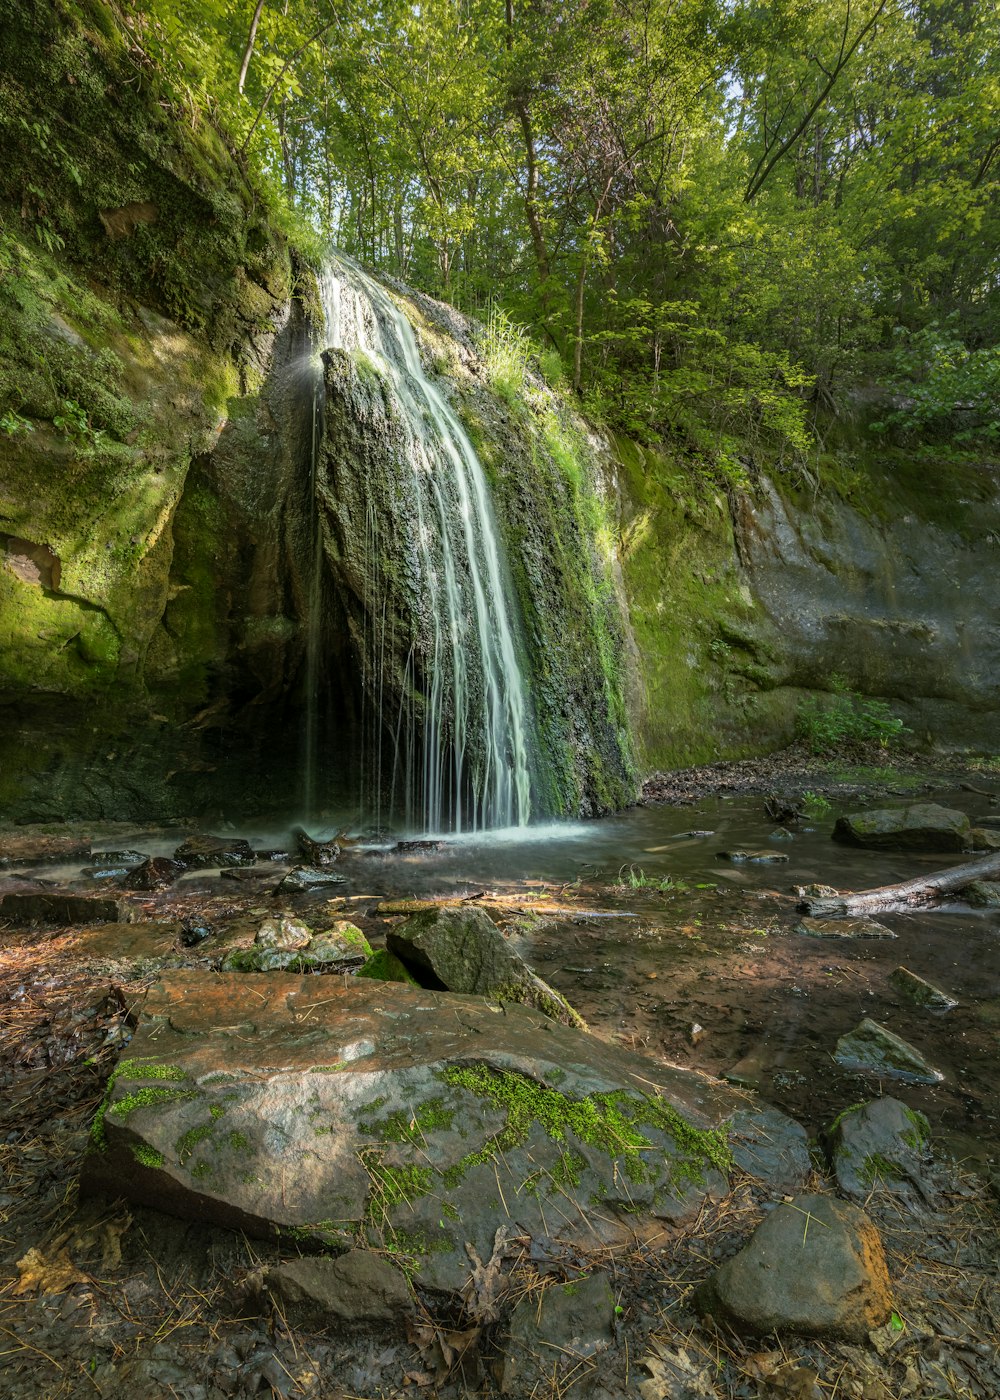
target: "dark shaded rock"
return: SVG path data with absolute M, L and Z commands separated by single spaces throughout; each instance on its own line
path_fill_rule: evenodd
M 749 863 L 772 864 L 788 862 L 789 858 L 787 854 L 764 849 L 757 850 L 747 849 L 733 849 L 735 850 L 718 852 L 718 858 L 736 863 Z
M 53 893 L 8 893 L 0 896 L 0 919 L 8 920 L 15 925 L 37 923 L 63 925 L 115 922 L 128 922 L 133 916 L 131 906 L 125 901 L 110 897 Z
M 889 982 L 905 998 L 919 1006 L 935 1010 L 947 1011 L 958 1005 L 957 999 L 904 967 L 899 967 L 890 975 Z
M 136 866 L 129 864 L 103 865 L 81 868 L 80 876 L 96 883 L 107 883 L 111 884 L 123 880 Z
M 337 840 L 327 841 L 320 841 L 313 838 L 302 829 L 298 827 L 293 834 L 303 859 L 312 866 L 323 867 L 331 865 L 338 860 L 341 852 L 341 846 Z
M 1000 907 L 1000 882 L 977 880 L 965 887 L 961 892 L 967 901 L 971 904 L 978 907 Z
M 165 857 L 150 857 L 130 871 L 121 882 L 123 888 L 136 891 L 153 891 L 167 887 L 172 884 L 184 874 L 187 867 L 181 862 Z
M 698 1290 L 695 1301 L 700 1313 L 732 1325 L 737 1331 L 754 1335 L 794 1333 L 799 1335 L 835 1337 L 854 1342 L 865 1342 L 869 1331 L 885 1323 L 892 1308 L 888 1272 L 880 1236 L 872 1221 L 856 1206 L 821 1195 L 807 1195 L 775 1208 L 757 1229 L 746 1246 Z
M 865 1202 L 874 1187 L 879 1186 L 899 1196 L 911 1205 L 919 1198 L 925 1202 L 933 1200 L 934 1188 L 928 1173 L 930 1128 L 925 1116 L 893 1098 L 881 1098 L 848 1110 L 840 1115 L 823 1136 L 823 1144 L 840 1189 L 846 1196 Z
M 582 1019 L 559 993 L 538 977 L 509 945 L 483 910 L 472 906 L 442 907 L 415 915 L 386 935 L 387 946 L 423 985 L 435 986 L 459 993 L 488 996 L 533 1007 L 566 1024 L 585 1028 Z
M 804 799 L 797 797 L 790 797 L 773 794 L 766 797 L 764 801 L 765 812 L 769 819 L 782 826 L 790 822 L 797 822 L 803 817 L 805 808 Z
M 175 860 L 190 868 L 216 868 L 253 865 L 256 861 L 256 857 L 248 841 L 235 838 L 222 838 L 209 835 L 196 835 L 183 842 L 174 853 Z
M 290 853 L 287 849 L 271 848 L 254 850 L 255 859 L 259 863 L 270 862 L 276 864 L 288 863 L 291 859 Z
M 759 1109 L 737 1111 L 730 1120 L 729 1139 L 734 1164 L 752 1176 L 766 1181 L 776 1190 L 786 1193 L 801 1189 L 809 1177 L 812 1168 L 806 1131 L 801 1125 L 777 1110 L 763 1106 Z
M 858 918 L 827 919 L 808 917 L 804 917 L 795 926 L 794 931 L 799 934 L 817 938 L 867 939 L 888 940 L 894 939 L 898 936 L 886 926 L 872 919 Z
M 251 884 L 255 882 L 267 879 L 274 879 L 274 869 L 267 865 L 258 864 L 250 867 L 225 867 L 219 871 L 220 878 L 243 883 Z
M 324 1256 L 296 1259 L 268 1269 L 265 1275 L 265 1287 L 280 1302 L 282 1314 L 304 1325 L 386 1323 L 396 1321 L 413 1309 L 413 1300 L 405 1278 L 396 1268 L 371 1251 L 352 1250 L 335 1258 Z
M 846 1068 L 875 1071 L 882 1075 L 914 1083 L 932 1084 L 940 1082 L 944 1076 L 928 1064 L 920 1052 L 897 1035 L 868 1018 L 864 1018 L 855 1030 L 841 1037 L 837 1043 L 834 1059 Z
M 203 919 L 195 917 L 183 921 L 181 927 L 181 942 L 186 947 L 192 947 L 202 942 L 213 935 L 215 931 L 212 925 Z
M 119 1066 L 98 1119 L 85 1170 L 85 1188 L 154 1205 L 157 1209 L 270 1237 L 289 1231 L 305 1243 L 353 1245 L 358 1239 L 411 1256 L 420 1284 L 448 1291 L 462 1287 L 472 1268 L 467 1243 L 485 1260 L 492 1254 L 499 1219 L 515 1204 L 518 1232 L 561 1239 L 572 1247 L 618 1246 L 660 1236 L 665 1220 L 678 1223 L 727 1190 L 726 1120 L 747 1106 L 744 1098 L 708 1076 L 659 1064 L 547 1019 L 531 1009 L 382 982 L 188 971 L 165 974 L 147 993 L 127 1057 Z
M 873 849 L 932 851 L 963 851 L 969 848 L 970 822 L 965 813 L 930 803 L 895 809 L 881 809 L 838 817 L 832 839 Z
M 397 853 L 431 853 L 438 852 L 445 848 L 446 843 L 438 840 L 428 839 L 399 840 L 394 848 Z
M 522 1396 L 542 1393 L 562 1396 L 578 1394 L 592 1368 L 580 1365 L 609 1347 L 614 1339 L 616 1300 L 608 1274 L 601 1272 L 563 1284 L 548 1287 L 538 1296 L 529 1294 L 521 1299 L 511 1313 L 499 1378 L 501 1393 Z
M 392 982 L 399 982 L 415 985 L 420 985 L 400 959 L 387 949 L 382 949 L 372 954 L 356 974 L 359 977 Z
M 318 890 L 328 887 L 345 885 L 347 881 L 345 877 L 330 870 L 316 869 L 308 867 L 296 867 L 287 874 L 275 888 L 275 893 L 300 893 Z

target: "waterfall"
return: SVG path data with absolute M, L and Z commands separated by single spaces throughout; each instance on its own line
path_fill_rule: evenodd
M 385 715 L 384 656 L 397 647 L 400 621 L 388 604 L 387 585 L 380 572 L 380 533 L 399 524 L 380 520 L 369 495 L 359 553 L 364 549 L 363 662 L 365 788 L 379 800 L 384 791 L 402 805 L 404 820 L 428 831 L 464 831 L 527 824 L 530 814 L 528 709 L 505 582 L 505 570 L 484 469 L 458 417 L 423 369 L 414 329 L 387 292 L 346 259 L 329 264 L 321 281 L 327 348 L 345 351 L 382 379 L 388 395 L 397 406 L 410 484 L 409 548 L 430 622 L 409 638 L 403 690 L 396 715 Z

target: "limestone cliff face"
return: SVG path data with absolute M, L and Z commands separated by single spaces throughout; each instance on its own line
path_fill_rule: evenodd
M 1000 479 L 990 463 L 917 463 L 902 453 L 866 461 L 858 457 L 849 471 L 813 490 L 795 489 L 786 479 L 761 477 L 751 491 L 727 496 L 663 454 L 620 442 L 616 446 L 622 492 L 621 549 L 640 662 L 636 723 L 641 759 L 646 769 L 756 754 L 781 747 L 794 738 L 797 712 L 804 698 L 827 693 L 839 682 L 864 695 L 886 699 L 919 743 L 966 752 L 996 752 L 1000 746 L 1000 603 L 995 586 L 1000 530 Z

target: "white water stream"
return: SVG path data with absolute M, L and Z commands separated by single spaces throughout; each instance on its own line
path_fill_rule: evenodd
M 390 773 L 383 771 L 383 661 L 388 647 L 386 602 L 378 571 L 380 522 L 370 501 L 366 521 L 365 663 L 366 743 L 376 770 L 365 775 L 370 792 L 402 794 L 405 822 L 431 832 L 477 830 L 527 825 L 530 814 L 528 711 L 505 587 L 500 545 L 483 468 L 456 414 L 423 369 L 413 328 L 385 290 L 344 259 L 330 263 L 321 282 L 327 347 L 362 353 L 389 382 L 404 414 L 407 456 L 413 480 L 412 540 L 432 622 L 430 640 L 411 643 L 405 689 L 423 688 L 420 717 L 404 698 L 395 721 Z

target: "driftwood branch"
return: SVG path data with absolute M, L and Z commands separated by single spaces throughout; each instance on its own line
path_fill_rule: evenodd
M 797 908 L 813 916 L 828 917 L 862 915 L 899 908 L 903 909 L 931 905 L 944 895 L 957 892 L 977 880 L 1000 879 L 1000 851 L 978 860 L 961 864 L 937 873 L 870 890 L 829 897 L 808 898 L 801 901 Z

